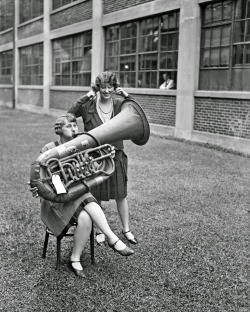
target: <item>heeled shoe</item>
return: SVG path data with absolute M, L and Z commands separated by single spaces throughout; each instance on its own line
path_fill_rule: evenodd
M 96 233 L 96 241 L 99 246 L 104 246 L 105 244 L 105 234 L 101 233 Z
M 120 255 L 125 256 L 129 256 L 133 254 L 135 252 L 132 249 L 127 246 L 123 249 L 121 250 L 117 250 L 115 247 L 115 246 L 120 239 L 119 239 L 113 244 L 109 244 L 108 242 L 109 247 L 113 249 L 115 251 L 113 252 L 118 252 Z
M 79 270 L 74 268 L 72 265 L 72 263 L 76 263 L 81 261 L 73 261 L 69 260 L 69 265 L 70 269 L 74 272 L 76 276 L 78 276 L 82 278 L 86 278 L 85 274 L 84 274 L 83 270 Z
M 138 241 L 135 237 L 132 239 L 129 238 L 125 235 L 130 232 L 131 233 L 130 229 L 129 231 L 125 232 L 122 232 L 122 233 L 129 243 L 130 242 L 132 244 L 137 244 L 138 242 Z

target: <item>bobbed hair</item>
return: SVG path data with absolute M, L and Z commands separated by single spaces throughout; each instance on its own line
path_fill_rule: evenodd
M 55 123 L 54 128 L 56 134 L 59 135 L 62 133 L 61 130 L 61 129 L 66 123 L 67 122 L 73 122 L 77 123 L 77 121 L 75 115 L 70 113 L 67 113 L 63 115 L 59 117 L 58 117 Z
M 103 72 L 98 75 L 95 80 L 95 84 L 91 86 L 95 91 L 99 91 L 101 86 L 101 85 L 105 84 L 109 84 L 114 87 L 115 90 L 119 85 L 118 80 L 116 74 L 112 72 L 106 71 L 107 72 Z

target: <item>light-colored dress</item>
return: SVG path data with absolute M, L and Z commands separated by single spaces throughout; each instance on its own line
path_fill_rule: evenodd
M 91 202 L 96 202 L 96 200 L 91 193 L 88 192 L 79 198 L 75 200 L 68 203 L 54 203 L 47 200 L 41 198 L 41 219 L 44 223 L 56 237 L 62 237 L 68 230 L 77 220 L 80 213 L 84 208 L 84 206 Z M 47 144 L 42 148 L 41 153 L 42 153 L 59 145 L 59 141 L 54 141 L 56 142 L 51 142 Z

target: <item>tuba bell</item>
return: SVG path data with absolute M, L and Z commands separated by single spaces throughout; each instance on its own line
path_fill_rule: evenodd
M 124 100 L 121 107 L 121 112 L 106 123 L 63 144 L 53 148 L 43 153 L 31 164 L 30 179 L 30 183 L 31 187 L 37 187 L 39 195 L 45 199 L 53 202 L 62 203 L 74 200 L 86 193 L 92 187 L 102 183 L 111 176 L 115 169 L 113 158 L 114 150 L 112 143 L 122 140 L 130 140 L 137 145 L 143 145 L 147 143 L 150 135 L 150 127 L 146 116 L 143 110 L 139 104 L 132 100 Z M 55 177 L 59 180 L 59 186 L 64 190 L 59 192 L 53 180 Z

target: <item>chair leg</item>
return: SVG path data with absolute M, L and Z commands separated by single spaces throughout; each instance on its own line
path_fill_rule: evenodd
M 42 258 L 45 258 L 46 257 L 47 245 L 48 247 L 49 234 L 46 229 L 44 244 L 42 256 Z
M 95 241 L 94 234 L 94 225 L 92 222 L 92 228 L 90 236 L 90 243 L 91 257 L 91 261 L 94 266 L 95 263 L 94 248 L 94 239 Z
M 61 264 L 61 238 L 57 238 L 57 259 L 56 270 L 60 270 Z

